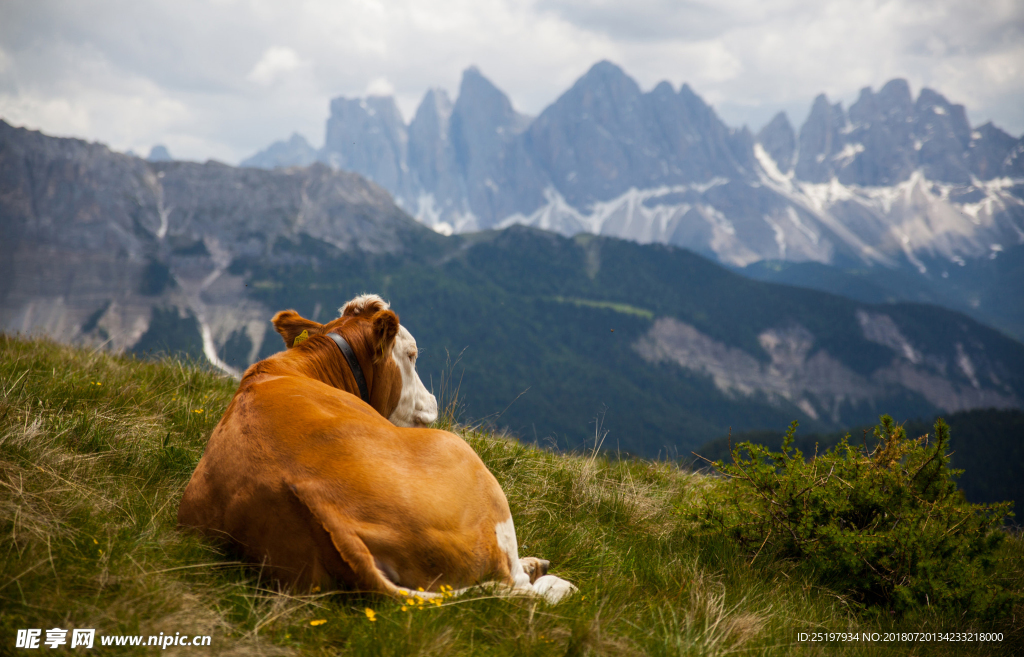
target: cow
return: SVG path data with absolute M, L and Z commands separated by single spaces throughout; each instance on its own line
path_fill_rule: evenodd
M 272 322 L 288 349 L 250 366 L 212 435 L 184 493 L 178 512 L 179 525 L 226 541 L 271 577 L 292 590 L 307 591 L 343 588 L 391 595 L 432 597 L 490 582 L 506 586 L 509 592 L 538 595 L 553 603 L 576 589 L 571 583 L 547 573 L 549 562 L 533 557 L 519 558 L 516 535 L 507 499 L 494 476 L 464 439 L 447 431 L 427 428 L 437 417 L 437 402 L 416 373 L 417 342 L 378 295 L 361 295 L 342 306 L 339 318 L 322 325 L 289 310 L 277 313 Z

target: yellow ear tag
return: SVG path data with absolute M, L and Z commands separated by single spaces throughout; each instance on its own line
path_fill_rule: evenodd
M 293 347 L 297 346 L 308 339 L 309 335 L 308 330 L 303 330 L 302 333 L 297 336 L 296 337 L 293 342 Z

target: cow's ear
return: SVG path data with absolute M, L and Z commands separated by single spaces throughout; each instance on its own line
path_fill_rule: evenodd
M 395 339 L 399 330 L 399 318 L 392 310 L 384 310 L 374 315 L 372 319 L 374 350 L 374 362 L 379 362 L 390 356 L 394 346 Z
M 307 337 L 321 332 L 322 324 L 303 318 L 295 310 L 286 310 L 277 313 L 272 320 L 275 329 L 281 336 L 287 348 L 296 346 L 296 339 L 306 332 Z

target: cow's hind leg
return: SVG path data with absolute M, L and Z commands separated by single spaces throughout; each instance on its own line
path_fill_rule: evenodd
M 419 597 L 432 598 L 441 594 L 426 592 L 413 592 L 399 586 L 389 578 L 387 573 L 379 567 L 377 561 L 363 540 L 346 524 L 344 515 L 331 504 L 321 502 L 311 488 L 300 483 L 291 485 L 290 489 L 309 510 L 315 520 L 321 524 L 330 538 L 330 544 L 347 567 L 340 572 L 331 573 L 335 578 L 360 591 L 376 592 L 397 597 L 413 594 Z M 330 556 L 319 561 L 329 567 L 335 560 Z

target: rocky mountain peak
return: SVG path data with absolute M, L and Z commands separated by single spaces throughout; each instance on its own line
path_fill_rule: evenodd
M 644 134 L 644 119 L 639 86 L 618 67 L 607 61 L 597 63 L 567 91 L 539 115 L 531 127 L 529 136 L 534 154 L 557 188 L 571 204 L 578 207 L 616 196 L 632 186 L 636 177 L 643 174 L 633 165 L 644 161 L 633 162 L 632 153 L 647 146 Z
M 831 179 L 833 172 L 830 159 L 842 150 L 843 137 L 842 132 L 847 122 L 841 103 L 831 104 L 825 94 L 819 94 L 814 100 L 809 116 L 800 131 L 798 159 L 795 165 L 795 173 L 799 179 L 815 182 L 826 182 Z
M 458 186 L 450 184 L 457 179 L 455 156 L 449 138 L 449 122 L 454 106 L 443 89 L 430 89 L 425 94 L 408 129 L 408 165 L 420 189 L 433 196 L 434 201 L 449 209 L 461 196 Z M 439 211 L 435 208 L 429 222 L 432 226 L 439 221 Z
M 971 174 L 967 165 L 966 150 L 970 143 L 971 132 L 964 106 L 952 104 L 940 94 L 928 88 L 923 88 L 915 104 L 915 121 L 914 130 L 916 140 L 921 143 L 919 156 L 925 176 L 933 180 L 965 184 L 970 184 Z
M 464 187 L 471 219 L 463 223 L 463 229 L 483 228 L 493 225 L 506 215 L 525 209 L 533 209 L 540 200 L 543 184 L 519 137 L 531 119 L 515 111 L 509 98 L 475 68 L 464 71 L 459 93 L 449 121 L 449 137 L 461 183 Z
M 989 179 L 999 174 L 1010 160 L 1009 156 L 1017 145 L 1024 142 L 1013 137 L 990 122 L 988 122 L 973 130 L 968 159 L 968 167 L 982 179 Z
M 901 79 L 890 80 L 876 95 L 870 88 L 862 89 L 857 101 L 849 108 L 848 122 L 840 105 L 830 105 L 824 94 L 816 98 L 809 116 L 800 133 L 800 148 L 796 172 L 797 178 L 811 182 L 826 182 L 836 176 L 841 183 L 865 186 L 889 186 L 908 180 L 914 171 L 920 169 L 928 180 L 968 185 L 971 180 L 970 158 L 967 151 L 971 148 L 971 131 L 963 105 L 951 104 L 945 97 L 931 89 L 922 89 L 916 101 L 912 100 L 908 83 Z M 985 172 L 973 171 L 977 175 L 995 175 L 989 165 Z
M 442 131 L 443 136 L 447 136 L 448 123 L 453 109 L 453 105 L 446 91 L 440 88 L 428 89 L 419 105 L 409 128 L 410 134 L 415 130 L 414 126 L 424 126 L 423 130 L 429 126 L 438 130 Z
M 635 108 L 642 94 L 638 84 L 620 68 L 611 62 L 604 60 L 594 65 L 564 94 L 551 107 L 571 108 L 583 113 L 582 119 L 592 118 L 603 125 L 623 124 L 626 114 Z
M 527 120 L 515 111 L 509 98 L 475 68 L 471 67 L 464 72 L 460 86 L 459 94 L 450 117 L 450 133 L 460 165 L 467 171 L 469 167 L 480 164 L 484 159 L 494 156 L 500 149 L 500 145 L 508 141 L 521 130 Z
M 149 154 L 146 159 L 150 162 L 163 162 L 172 161 L 173 159 L 166 146 L 158 144 L 152 147 Z
M 239 166 L 270 169 L 293 166 L 308 166 L 317 160 L 317 150 L 311 146 L 303 136 L 294 132 L 289 139 L 274 142 L 268 148 L 241 162 Z
M 330 106 L 331 113 L 327 123 L 323 159 L 337 168 L 359 172 L 393 193 L 406 191 L 411 183 L 407 171 L 407 151 L 408 137 L 404 121 L 393 98 L 389 96 L 371 96 L 366 98 L 351 99 L 343 97 L 332 99 Z
M 585 74 L 578 79 L 576 84 L 585 87 L 631 88 L 635 94 L 640 94 L 640 89 L 636 82 L 619 66 L 608 60 L 601 60 L 593 65 Z
M 887 119 L 908 122 L 913 109 L 913 100 L 908 81 L 901 78 L 896 78 L 888 82 L 881 88 L 876 96 L 879 108 Z M 870 88 L 866 89 L 870 92 Z
M 492 127 L 502 133 L 509 132 L 513 134 L 522 131 L 529 122 L 530 118 L 515 111 L 509 98 L 475 67 L 470 67 L 463 74 L 458 97 L 452 112 L 453 119 L 457 116 L 456 120 L 482 127 Z
M 877 95 L 868 87 L 861 90 L 858 100 L 850 107 L 849 116 L 850 124 L 843 134 L 842 157 L 835 159 L 830 163 L 834 174 L 845 183 L 869 186 L 895 184 L 908 178 L 916 166 L 916 156 L 913 144 L 913 106 L 908 83 L 904 80 L 898 79 L 888 82 Z
M 676 93 L 671 83 L 664 80 L 660 82 L 651 90 L 650 95 L 653 97 L 670 97 Z
M 785 112 L 780 112 L 760 130 L 756 137 L 756 141 L 760 143 L 782 173 L 786 173 L 792 170 L 796 151 L 796 135 Z
M 685 84 L 676 92 L 668 81 L 660 83 L 648 93 L 643 93 L 637 83 L 614 64 L 604 61 L 595 65 L 537 118 L 531 127 L 529 137 L 533 152 L 560 193 L 575 207 L 585 207 L 620 196 L 629 189 L 710 181 L 716 177 L 741 177 L 751 170 L 752 142 L 748 133 L 729 130 L 710 107 Z

